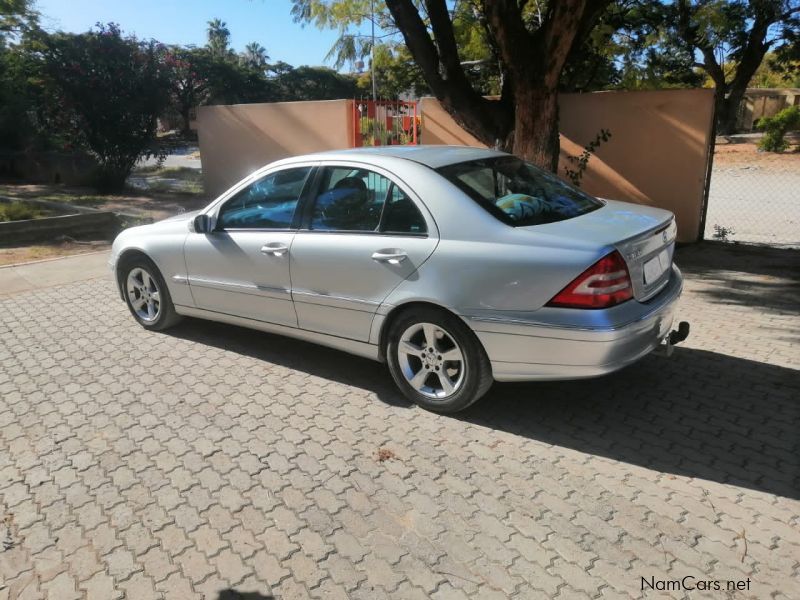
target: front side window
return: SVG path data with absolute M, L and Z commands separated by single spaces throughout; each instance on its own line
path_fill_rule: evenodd
M 470 196 L 488 211 L 507 224 L 515 226 L 535 225 L 560 221 L 581 215 L 603 206 L 602 202 L 559 179 L 559 178 L 513 156 L 501 157 L 454 164 L 439 168 L 438 172 Z
M 219 213 L 217 224 L 217 229 L 288 229 L 292 227 L 295 210 L 312 167 L 299 167 L 286 169 L 270 174 L 247 187 L 225 203 Z

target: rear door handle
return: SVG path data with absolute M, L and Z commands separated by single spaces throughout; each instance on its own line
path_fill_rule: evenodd
M 288 253 L 289 249 L 287 245 L 277 242 L 269 243 L 261 247 L 260 251 L 264 254 L 276 256 L 282 256 L 287 253 Z
M 407 253 L 401 250 L 386 251 L 384 250 L 375 252 L 371 256 L 372 259 L 378 262 L 383 262 L 395 265 L 400 263 L 408 258 Z

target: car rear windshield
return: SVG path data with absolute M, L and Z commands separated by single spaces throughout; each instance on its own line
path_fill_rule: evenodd
M 512 156 L 503 156 L 448 165 L 437 169 L 439 173 L 470 196 L 498 219 L 512 226 L 525 226 L 556 222 L 581 215 L 604 206 L 601 201 L 581 191 L 552 174 Z

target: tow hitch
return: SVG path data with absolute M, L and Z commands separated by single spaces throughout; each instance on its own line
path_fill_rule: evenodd
M 685 321 L 681 321 L 678 326 L 678 329 L 672 331 L 667 335 L 659 346 L 655 349 L 654 353 L 661 356 L 665 356 L 669 357 L 673 352 L 674 346 L 684 341 L 688 336 L 690 332 L 690 324 Z

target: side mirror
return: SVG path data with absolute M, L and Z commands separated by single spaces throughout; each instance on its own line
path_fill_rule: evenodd
M 210 220 L 207 214 L 198 214 L 194 219 L 193 224 L 193 228 L 196 233 L 210 233 Z

